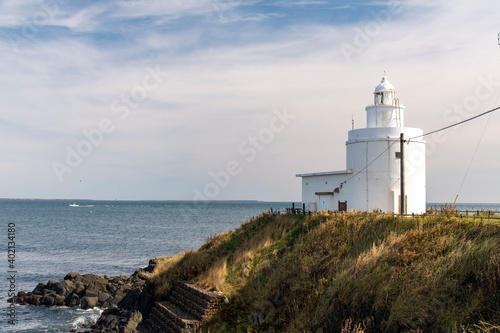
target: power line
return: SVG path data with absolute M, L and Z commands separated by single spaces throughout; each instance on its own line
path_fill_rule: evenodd
M 374 159 L 362 169 L 352 176 L 346 180 L 341 183 L 341 186 L 349 181 L 364 171 L 377 160 L 386 152 L 395 144 L 399 142 L 399 140 L 395 141 L 386 149 Z
M 474 160 L 477 154 L 480 145 L 482 141 L 487 128 L 491 119 L 491 113 L 490 113 L 478 143 L 475 149 L 474 153 L 470 162 L 467 169 L 461 184 L 457 193 L 457 195 L 455 201 L 456 202 L 465 182 Z M 497 97 L 493 106 L 497 105 L 497 103 L 500 97 L 500 90 L 497 96 Z
M 404 141 L 409 143 L 411 140 L 424 137 L 438 132 L 443 131 L 462 124 L 473 120 L 483 116 L 494 112 L 500 110 L 500 107 L 495 108 L 475 116 L 459 122 L 439 129 L 426 133 L 422 135 L 413 137 Z M 349 181 L 364 171 L 377 160 L 395 144 L 399 142 L 399 140 L 396 140 L 386 149 L 368 164 L 365 167 L 349 178 L 341 183 L 340 186 L 341 186 Z M 484 136 L 484 130 L 483 134 Z M 476 150 L 477 153 L 477 147 Z M 488 121 L 489 123 L 489 118 Z M 486 126 L 485 129 L 486 131 Z M 469 167 L 470 169 L 470 164 Z M 468 174 L 468 169 L 467 172 Z
M 500 109 L 500 107 L 496 107 L 498 108 L 495 108 L 475 116 L 470 118 L 451 125 L 444 127 L 440 129 L 429 132 L 422 135 L 413 137 L 409 139 L 408 140 L 408 141 L 414 139 L 427 136 L 445 130 L 462 124 L 478 118 L 491 113 Z

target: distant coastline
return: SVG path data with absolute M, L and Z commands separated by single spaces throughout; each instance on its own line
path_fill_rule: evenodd
M 287 201 L 271 201 L 249 200 L 206 200 L 208 201 L 194 200 L 136 200 L 114 199 L 79 199 L 71 198 L 65 199 L 61 199 L 29 198 L 0 198 L 0 200 L 23 201 L 103 201 L 134 202 L 184 202 L 207 203 L 218 203 L 216 202 L 222 203 L 226 202 L 243 203 L 260 203 L 271 202 L 269 203 L 276 202 L 289 202 Z

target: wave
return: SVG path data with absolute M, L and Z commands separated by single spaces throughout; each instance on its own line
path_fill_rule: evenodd
M 71 327 L 74 329 L 78 329 L 80 331 L 85 331 L 87 330 L 83 327 L 85 326 L 89 326 L 95 324 L 102 313 L 104 309 L 98 308 L 93 308 L 95 309 L 90 309 L 84 310 L 80 309 L 76 309 L 76 312 L 80 314 L 72 323 Z

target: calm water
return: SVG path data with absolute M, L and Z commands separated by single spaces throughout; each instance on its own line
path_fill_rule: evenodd
M 64 201 L 54 201 L 0 200 L 0 216 L 3 233 L 2 249 L 4 261 L 0 266 L 0 303 L 1 311 L 0 332 L 66 332 L 82 323 L 95 321 L 99 314 L 98 310 L 81 311 L 76 309 L 17 306 L 17 326 L 8 325 L 6 314 L 8 305 L 6 301 L 8 292 L 7 225 L 14 222 L 16 226 L 16 278 L 17 290 L 31 291 L 39 282 L 47 283 L 49 279 L 62 280 L 68 272 L 92 273 L 102 275 L 130 275 L 138 268 L 147 266 L 149 259 L 199 247 L 208 236 L 236 228 L 243 222 L 271 207 L 284 209 L 292 203 L 232 202 L 192 203 L 188 202 L 126 202 L 104 201 L 76 201 L 77 207 L 69 207 L 74 202 Z
M 149 259 L 199 247 L 208 236 L 236 228 L 243 222 L 273 207 L 284 211 L 292 203 L 230 202 L 192 203 L 188 202 L 126 202 L 104 201 L 76 201 L 77 207 L 70 207 L 71 201 L 0 200 L 1 244 L 4 261 L 0 266 L 0 305 L 1 311 L 0 332 L 66 332 L 82 324 L 94 321 L 99 315 L 99 310 L 82 311 L 78 309 L 17 306 L 17 325 L 13 326 L 7 323 L 8 264 L 7 259 L 7 225 L 14 222 L 16 226 L 16 282 L 17 290 L 31 291 L 39 282 L 47 283 L 49 279 L 62 280 L 68 272 L 91 273 L 102 275 L 131 275 L 137 268 L 147 266 Z M 485 209 L 500 210 L 500 205 L 461 205 L 457 208 L 470 210 Z

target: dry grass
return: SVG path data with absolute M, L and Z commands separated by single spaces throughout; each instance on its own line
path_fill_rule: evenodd
M 489 332 L 500 323 L 500 227 L 499 223 L 480 223 L 439 215 L 406 219 L 384 214 L 351 212 L 333 215 L 322 213 L 307 217 L 286 215 L 277 217 L 265 214 L 245 223 L 235 231 L 212 237 L 197 251 L 188 251 L 178 256 L 166 258 L 158 264 L 153 280 L 159 286 L 160 294 L 168 292 L 167 281 L 174 279 L 188 279 L 224 291 L 230 300 L 230 305 L 209 325 L 225 331 L 246 331 L 252 328 L 252 313 L 266 313 L 265 323 L 258 330 L 266 330 L 271 327 L 282 332 L 316 331 L 331 313 L 343 313 L 344 332 L 364 332 L 364 326 L 352 324 L 365 322 L 377 313 L 382 316 L 380 324 L 382 330 L 394 324 L 408 328 L 412 332 L 423 331 L 458 332 L 463 325 L 463 332 Z M 355 321 L 345 322 L 350 313 L 356 313 Z
M 226 278 L 227 274 L 227 256 L 217 261 L 206 271 L 202 273 L 199 277 L 196 282 L 201 285 L 209 288 L 217 290 L 221 290 Z
M 156 258 L 157 262 L 157 263 L 154 270 L 152 274 L 152 280 L 153 280 L 157 279 L 159 275 L 163 272 L 168 270 L 179 263 L 180 260 L 185 256 L 187 252 L 182 252 L 178 254 L 173 256 L 172 256 L 160 258 Z
M 362 323 L 354 324 L 352 320 L 350 319 L 346 319 L 348 320 L 345 320 L 343 327 L 342 325 L 341 333 L 364 333 L 366 328 L 367 327 L 363 324 Z

